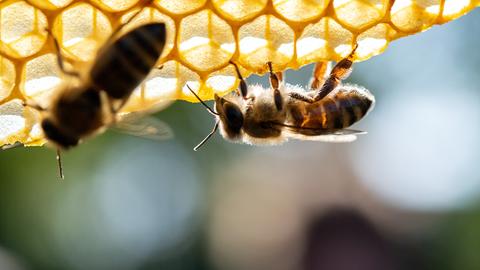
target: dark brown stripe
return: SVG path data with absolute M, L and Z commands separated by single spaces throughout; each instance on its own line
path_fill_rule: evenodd
M 326 128 L 330 129 L 335 128 L 335 127 L 337 123 L 338 113 L 338 109 L 336 103 L 330 98 L 324 98 L 322 103 L 321 106 L 323 106 L 325 113 L 326 120 L 324 128 Z
M 290 109 L 290 113 L 293 119 L 293 122 L 295 126 L 301 126 L 304 120 L 304 117 L 302 113 L 299 108 L 295 106 L 291 106 Z
M 353 96 L 350 100 L 350 102 L 352 105 L 355 117 L 355 122 L 356 122 L 363 118 L 364 114 L 363 109 L 364 105 L 358 96 Z
M 144 27 L 145 31 L 149 33 L 150 34 L 145 37 L 151 39 L 160 55 L 163 51 L 164 46 L 166 42 L 166 27 L 164 23 L 151 23 L 153 24 L 149 24 Z
M 336 108 L 337 108 L 335 113 L 332 114 L 332 116 L 334 124 L 333 128 L 338 129 L 344 128 L 343 127 L 343 125 L 344 119 L 342 111 L 343 111 L 337 98 L 332 100 L 335 102 Z
M 356 106 L 354 108 L 355 119 L 355 123 L 362 119 L 363 117 L 363 113 L 361 111 L 360 107 Z
M 144 54 L 139 45 L 131 39 L 125 38 L 120 40 L 116 45 L 119 54 L 123 59 L 123 60 L 127 65 L 132 67 L 136 69 L 138 73 L 144 74 L 148 74 L 153 66 L 157 58 L 152 58 L 148 55 Z
M 104 90 L 110 97 L 119 99 L 128 97 L 133 91 L 146 77 L 154 66 L 162 52 L 165 42 L 165 25 L 162 23 L 153 23 L 138 27 L 120 38 L 104 50 L 98 57 L 90 73 L 92 81 L 96 87 Z
M 341 109 L 343 120 L 343 128 L 349 127 L 349 126 L 353 124 L 353 121 L 355 118 L 354 112 L 351 104 L 349 101 L 348 97 L 344 95 L 343 95 L 338 98 L 339 109 L 340 108 Z
M 150 58 L 154 59 L 158 59 L 163 49 L 163 45 L 159 44 L 158 40 L 155 38 L 155 34 L 158 28 L 153 25 L 146 25 L 137 29 L 131 33 L 131 38 L 141 47 L 143 52 L 147 54 Z
M 360 97 L 356 92 L 351 92 L 346 95 L 346 99 L 350 104 L 349 108 L 350 108 L 349 112 L 352 116 L 352 124 L 360 120 L 364 115 L 363 109 L 362 109 L 364 106 L 361 95 Z
M 108 69 L 103 68 L 95 71 L 97 72 L 92 72 L 92 79 L 95 85 L 99 88 L 105 91 L 111 97 L 119 99 L 129 96 L 134 89 L 142 80 L 136 74 L 129 71 L 126 66 L 121 57 L 113 57 L 109 63 L 112 68 Z
M 359 106 L 361 110 L 362 114 L 362 117 L 365 116 L 372 104 L 372 101 L 366 97 L 364 96 L 359 96 L 357 97 L 360 102 L 359 101 Z

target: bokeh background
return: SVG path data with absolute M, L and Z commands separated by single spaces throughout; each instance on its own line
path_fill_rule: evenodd
M 385 53 L 357 65 L 348 81 L 368 87 L 377 96 L 376 108 L 355 128 L 369 131 L 352 144 L 332 144 L 292 141 L 278 147 L 254 147 L 226 142 L 217 134 L 199 153 L 191 150 L 211 129 L 213 120 L 201 105 L 177 102 L 156 116 L 169 124 L 176 134 L 173 140 L 158 142 L 108 132 L 64 154 L 65 180 L 58 180 L 54 151 L 46 148 L 18 148 L 0 152 L 0 270 L 43 269 L 224 269 L 228 270 L 359 269 L 480 269 L 480 52 L 480 9 L 459 19 L 421 34 L 404 38 L 392 43 Z M 313 66 L 288 71 L 286 80 L 293 84 L 307 84 Z M 266 78 L 252 76 L 248 82 L 269 85 Z

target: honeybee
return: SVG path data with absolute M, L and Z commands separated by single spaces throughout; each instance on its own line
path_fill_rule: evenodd
M 67 85 L 60 90 L 47 109 L 34 105 L 32 106 L 42 112 L 41 126 L 47 140 L 57 146 L 57 157 L 61 177 L 63 177 L 60 155 L 60 150 L 67 149 L 77 145 L 84 138 L 102 132 L 108 127 L 115 125 L 128 134 L 154 138 L 167 137 L 170 131 L 168 127 L 162 123 L 151 118 L 142 120 L 135 114 L 124 116 L 117 114 L 128 99 L 136 87 L 142 83 L 153 68 L 162 53 L 166 40 L 166 28 L 164 23 L 150 23 L 135 28 L 120 37 L 116 37 L 116 33 L 136 16 L 138 12 L 112 34 L 105 44 L 99 51 L 89 71 L 83 76 L 74 71 L 66 70 L 58 42 L 51 32 L 47 30 L 53 38 L 57 54 L 58 64 L 63 73 L 77 78 L 79 83 L 75 85 Z M 139 121 L 136 123 L 129 120 Z
M 267 62 L 270 78 L 270 89 L 266 89 L 259 85 L 247 85 L 235 63 L 231 62 L 234 66 L 238 77 L 240 81 L 239 90 L 222 97 L 215 95 L 215 101 L 214 110 L 208 107 L 193 90 L 188 88 L 201 102 L 216 119 L 215 126 L 209 135 L 198 145 L 193 150 L 197 150 L 220 128 L 221 135 L 228 140 L 250 144 L 262 144 L 271 145 L 283 143 L 290 138 L 302 140 L 314 140 L 332 142 L 349 142 L 356 139 L 356 135 L 364 132 L 346 128 L 362 119 L 374 106 L 375 98 L 365 87 L 348 84 L 342 84 L 342 80 L 346 79 L 351 73 L 356 46 L 348 56 L 337 63 L 329 73 L 329 62 L 320 62 L 316 64 L 312 77 L 309 89 L 283 83 L 283 74 L 279 72 L 273 72 L 271 62 Z

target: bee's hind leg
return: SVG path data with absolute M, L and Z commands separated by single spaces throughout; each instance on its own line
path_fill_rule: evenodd
M 350 54 L 345 58 L 338 62 L 331 71 L 329 76 L 322 86 L 318 91 L 316 95 L 313 97 L 314 101 L 318 101 L 322 99 L 332 91 L 339 85 L 341 81 L 345 79 L 351 74 L 352 70 L 353 60 L 355 52 L 358 47 L 357 43 L 354 48 Z
M 321 87 L 325 82 L 327 75 L 331 70 L 331 62 L 327 61 L 323 61 L 321 62 L 317 62 L 312 73 L 312 76 L 310 80 L 310 88 L 313 90 L 319 90 Z M 309 103 L 313 103 L 316 101 L 313 97 L 296 92 L 289 93 L 289 95 L 292 98 Z
M 358 43 L 352 51 L 348 56 L 337 63 L 334 67 L 330 73 L 329 77 L 325 80 L 321 88 L 314 88 L 313 85 L 318 83 L 315 81 L 320 79 L 317 75 L 317 71 L 321 75 L 323 67 L 317 65 L 314 71 L 314 79 L 312 83 L 312 88 L 318 89 L 316 94 L 312 97 L 300 94 L 301 93 L 291 93 L 290 97 L 310 103 L 316 102 L 322 99 L 337 87 L 340 83 L 340 82 L 348 77 L 352 71 L 353 59 L 356 50 L 358 46 Z
M 272 62 L 267 62 L 267 63 L 269 70 L 270 77 L 269 78 L 271 87 L 274 93 L 273 98 L 274 96 L 274 99 L 275 105 L 278 111 L 281 111 L 283 107 L 283 98 L 279 90 L 280 85 L 283 81 L 283 73 L 281 72 L 274 73 L 272 67 Z

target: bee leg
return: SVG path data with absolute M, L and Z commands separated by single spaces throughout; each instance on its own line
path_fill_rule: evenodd
M 296 92 L 292 92 L 288 94 L 291 98 L 295 99 L 309 103 L 313 103 L 315 102 L 314 98 L 313 98 L 309 96 L 305 95 Z
M 115 107 L 115 105 L 114 105 L 112 100 L 110 99 L 108 99 L 108 106 L 111 114 L 114 115 L 116 114 L 117 110 Z
M 62 179 L 64 179 L 63 164 L 62 166 L 61 150 L 58 148 L 57 147 L 56 153 L 56 157 L 58 168 L 59 173 L 59 177 Z
M 281 111 L 283 107 L 283 99 L 279 90 L 280 83 L 282 83 L 283 79 L 283 74 L 280 72 L 274 73 L 272 67 L 272 62 L 267 62 L 268 68 L 269 68 L 270 78 L 270 83 L 271 87 L 274 92 L 274 99 L 275 105 L 278 111 Z
M 128 99 L 122 99 L 120 103 L 118 104 L 114 110 L 114 113 L 116 113 L 120 111 L 125 105 L 127 103 Z
M 113 121 L 115 122 L 116 118 L 116 114 L 123 108 L 126 103 L 127 103 L 128 99 L 122 99 L 119 104 L 114 104 L 114 100 L 110 98 L 108 100 L 108 104 Z
M 146 6 L 151 4 L 154 1 L 152 0 L 144 0 L 139 4 L 141 7 L 141 9 L 137 11 L 129 18 L 124 22 L 122 23 L 112 32 L 107 40 L 107 44 L 108 43 L 113 40 L 113 39 L 121 30 L 138 16 L 143 10 Z
M 108 121 L 106 121 L 109 125 L 113 125 L 117 123 L 117 113 L 119 109 L 115 107 L 113 103 L 109 100 L 108 103 L 108 107 L 110 115 L 110 117 Z
M 240 81 L 240 92 L 243 98 L 246 99 L 247 93 L 248 95 L 248 90 L 247 85 L 241 74 L 239 69 L 236 63 L 230 61 L 230 65 L 231 63 L 235 68 L 237 75 L 237 76 Z
M 318 89 L 324 84 L 327 74 L 330 73 L 331 69 L 331 62 L 327 61 L 323 61 L 321 62 L 317 62 L 313 71 L 311 80 L 310 81 L 310 85 L 311 89 Z
M 57 39 L 53 34 L 49 28 L 45 28 L 45 29 L 47 32 L 52 38 L 54 43 L 57 59 L 57 63 L 60 69 L 64 74 L 75 77 L 79 78 L 80 76 L 80 74 L 78 72 L 70 70 L 67 70 L 64 64 L 65 62 L 63 55 L 62 55 L 59 43 Z
M 348 56 L 337 63 L 332 70 L 328 78 L 314 97 L 314 101 L 318 101 L 322 99 L 337 87 L 340 83 L 340 82 L 348 77 L 352 71 L 353 60 L 354 54 L 357 48 L 358 48 L 358 44 L 356 44 L 353 50 Z
M 25 107 L 29 107 L 42 112 L 47 110 L 47 109 L 35 103 L 23 101 L 22 104 Z

